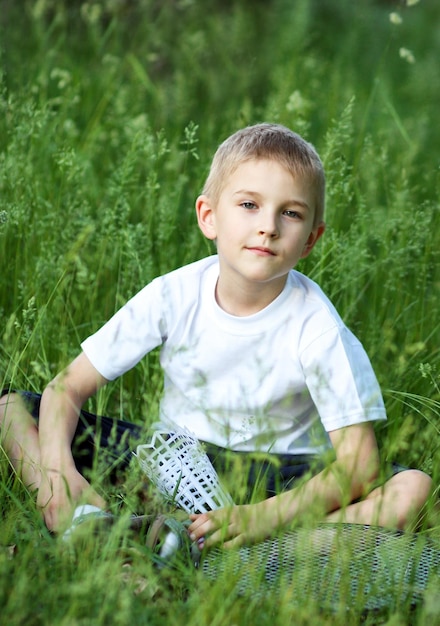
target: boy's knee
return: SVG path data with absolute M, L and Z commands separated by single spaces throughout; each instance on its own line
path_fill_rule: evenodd
M 430 495 L 433 483 L 432 479 L 429 475 L 424 472 L 420 470 L 413 469 L 406 472 L 407 476 L 405 477 L 408 479 L 413 491 L 413 493 L 418 494 L 419 498 L 425 501 Z
M 418 485 L 432 485 L 432 480 L 430 476 L 421 470 L 415 469 L 410 469 L 405 472 L 406 478 L 410 480 L 411 484 Z
M 421 512 L 427 502 L 432 491 L 433 482 L 430 476 L 420 470 L 415 469 L 411 469 L 402 473 L 401 480 L 403 481 L 408 507 L 412 512 L 417 514 Z

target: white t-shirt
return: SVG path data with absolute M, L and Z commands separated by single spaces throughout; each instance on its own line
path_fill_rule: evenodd
M 153 348 L 162 345 L 160 360 L 164 373 L 164 392 L 160 409 L 160 421 L 186 427 L 201 440 L 238 451 L 261 451 L 285 454 L 318 454 L 330 446 L 327 432 L 354 424 L 386 418 L 382 396 L 369 360 L 361 344 L 347 328 L 329 300 L 314 282 L 294 269 L 289 273 L 284 290 L 275 300 L 260 312 L 246 317 L 233 316 L 220 309 L 214 297 L 219 270 L 217 256 L 212 256 L 155 279 L 130 300 L 97 332 L 82 343 L 83 350 L 97 370 L 108 380 L 113 380 L 133 367 Z

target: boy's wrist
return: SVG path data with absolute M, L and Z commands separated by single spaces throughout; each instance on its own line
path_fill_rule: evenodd
M 291 516 L 288 505 L 289 503 L 284 501 L 283 497 L 277 496 L 273 496 L 256 504 L 257 512 L 257 518 L 262 520 L 268 531 L 275 531 L 287 525 L 293 518 L 293 513 Z
M 57 474 L 55 473 L 63 474 L 71 469 L 75 468 L 75 464 L 73 458 L 70 448 L 62 450 L 58 449 L 56 452 L 52 450 L 45 452 L 41 451 L 41 466 L 46 473 L 50 473 Z

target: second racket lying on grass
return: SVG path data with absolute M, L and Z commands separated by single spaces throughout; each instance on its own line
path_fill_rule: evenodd
M 132 531 L 143 537 L 146 546 L 152 550 L 157 564 L 162 567 L 170 563 L 177 554 L 185 549 L 189 555 L 193 553 L 192 560 L 195 562 L 199 560 L 199 554 L 191 548 L 187 532 L 187 515 L 182 512 L 171 515 L 140 515 L 118 516 L 92 505 L 86 504 L 77 507 L 74 512 L 70 526 L 64 533 L 62 537 L 66 544 L 72 547 L 80 545 L 82 539 L 86 539 L 92 535 L 102 535 L 103 530 L 108 530 L 117 526 L 120 532 Z

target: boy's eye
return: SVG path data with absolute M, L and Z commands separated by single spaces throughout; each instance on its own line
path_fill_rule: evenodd
M 241 206 L 246 209 L 255 209 L 256 207 L 255 203 L 254 203 L 250 201 L 246 201 L 241 203 Z
M 301 218 L 302 216 L 297 211 L 291 210 L 286 210 L 285 212 L 284 210 L 284 215 L 288 216 L 286 217 L 297 218 Z

